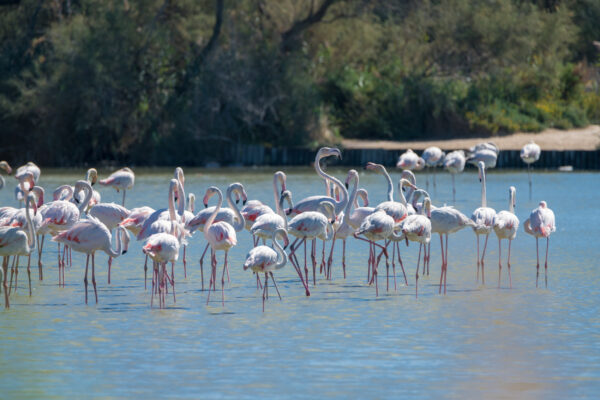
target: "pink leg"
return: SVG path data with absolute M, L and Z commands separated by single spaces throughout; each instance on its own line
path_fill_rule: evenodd
M 307 259 L 307 250 L 306 237 L 303 241 L 304 243 L 304 260 L 305 262 L 304 264 L 305 280 L 308 285 L 309 278 L 308 276 Z
M 174 267 L 174 262 L 171 262 L 172 272 L 171 278 L 171 282 L 173 290 L 173 295 L 174 303 L 176 303 L 175 285 Z
M 510 288 L 512 288 L 511 269 L 510 258 L 511 250 L 511 246 L 512 240 L 509 239 L 508 255 L 508 259 L 507 263 L 509 279 L 509 284 Z
M 183 259 L 184 275 L 184 279 L 187 279 L 187 275 L 186 266 L 187 262 L 186 257 L 186 245 L 184 245 L 183 250 Z
M 407 278 L 401 257 L 400 251 L 400 247 L 399 242 L 396 242 L 397 253 L 398 255 L 398 260 L 402 270 L 404 279 L 405 279 L 405 285 L 408 286 Z
M 109 256 L 108 263 L 108 284 L 110 285 L 111 281 L 110 283 L 111 269 L 112 261 L 112 257 Z
M 446 295 L 447 272 L 448 266 L 448 234 L 446 234 L 445 243 L 445 248 L 444 267 L 444 295 Z
M 312 242 L 311 256 L 312 260 L 313 270 L 313 286 L 316 286 L 316 248 L 317 246 L 316 239 L 313 239 Z
M 147 253 L 145 257 L 144 272 L 144 277 L 145 291 L 147 288 L 147 268 L 148 257 Z
M 43 267 L 41 259 L 43 250 L 44 241 L 45 235 L 41 235 L 41 242 L 38 235 L 38 242 L 39 243 L 38 250 L 38 264 L 39 280 L 43 280 Z
M 8 257 L 4 255 L 2 264 L 3 272 L 3 286 L 5 301 L 5 307 L 6 309 L 10 308 L 9 297 L 7 281 L 8 265 Z
M 265 282 L 263 290 L 262 301 L 263 311 L 264 313 L 265 301 L 267 295 L 268 279 L 268 275 L 269 274 L 265 273 Z
M 549 237 L 547 237 L 547 243 L 545 261 L 545 286 L 547 289 L 548 285 L 547 278 L 548 260 L 549 244 Z
M 274 286 L 276 290 L 280 300 L 281 302 L 282 298 L 278 289 L 276 282 L 274 278 L 274 276 L 272 272 L 269 272 L 270 275 Z
M 487 246 L 488 238 L 489 238 L 489 234 L 487 234 L 486 237 L 482 254 L 481 263 L 481 270 L 482 284 L 485 285 L 484 266 L 484 262 L 485 254 Z
M 443 286 L 444 267 L 444 246 L 443 241 L 442 234 L 439 234 L 441 247 L 441 254 L 442 262 L 440 278 L 439 294 L 441 294 L 442 284 Z
M 85 294 L 85 302 L 87 305 L 88 301 L 88 279 L 87 279 L 90 254 L 87 254 L 86 261 L 86 265 L 84 278 Z
M 343 239 L 343 253 L 342 258 L 343 276 L 345 280 L 346 278 L 346 266 L 345 262 L 346 244 L 346 239 Z
M 31 298 L 32 293 L 31 286 L 31 273 L 30 269 L 31 261 L 31 254 L 29 254 L 28 259 L 27 272 L 28 276 L 29 288 L 29 295 Z
M 329 280 L 330 278 L 331 280 L 331 267 L 333 260 L 333 253 L 335 245 L 336 240 L 332 240 L 332 243 L 329 256 L 328 259 L 326 269 L 328 273 L 327 275 Z M 324 247 L 325 246 L 325 242 L 323 242 Z
M 228 250 L 225 251 L 224 261 L 224 265 L 223 269 L 221 282 L 222 284 L 222 305 L 224 308 L 224 289 L 225 279 L 224 281 L 225 272 L 227 269 Z M 265 285 L 266 287 L 266 283 L 265 281 Z
M 478 284 L 479 280 L 479 272 L 480 260 L 479 256 L 480 252 L 479 241 L 479 236 L 476 232 L 477 244 L 477 279 L 476 281 Z
M 499 266 L 498 283 L 498 288 L 500 288 L 501 276 L 501 267 L 502 269 L 501 260 L 501 240 L 502 239 L 498 238 L 499 246 Z
M 208 249 L 209 246 L 208 242 L 201 257 L 199 263 L 200 263 L 201 275 L 202 290 L 204 290 L 204 286 L 203 267 L 203 260 L 206 253 Z M 210 291 L 210 288 L 209 289 Z
M 296 244 L 300 239 L 298 238 L 291 244 L 289 258 L 297 273 L 302 283 L 305 288 L 305 292 L 306 296 L 310 296 L 310 293 L 307 282 L 304 279 L 300 265 L 295 253 L 297 249 L 301 246 L 303 242 L 305 242 L 306 238 L 303 238 L 296 246 Z
M 536 269 L 536 288 L 538 287 L 539 273 L 539 252 L 538 239 L 536 236 L 536 256 L 537 260 Z
M 96 304 L 98 303 L 98 299 L 96 282 L 95 277 L 95 253 L 92 253 L 92 283 L 94 288 L 94 292 L 95 296 Z
M 211 272 L 210 276 L 209 287 L 208 291 L 207 300 L 206 304 L 208 305 L 210 300 L 210 295 L 213 284 L 214 278 L 213 280 L 215 264 L 214 261 L 214 251 L 211 247 Z
M 419 273 L 418 275 L 419 270 L 419 266 L 421 255 L 421 250 L 423 246 L 423 245 L 421 242 L 419 249 L 418 261 L 416 271 L 416 279 L 415 286 L 416 284 L 415 293 L 416 298 L 418 298 L 418 285 Z

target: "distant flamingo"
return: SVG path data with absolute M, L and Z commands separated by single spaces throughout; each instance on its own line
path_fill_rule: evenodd
M 15 179 L 21 181 L 26 173 L 31 173 L 33 177 L 33 184 L 35 185 L 39 180 L 41 174 L 41 170 L 36 164 L 32 162 L 28 162 L 28 163 L 24 165 L 19 167 L 15 173 Z
M 9 162 L 4 161 L 0 161 L 0 169 L 4 170 L 7 174 L 8 175 L 10 175 L 12 171 L 12 169 L 8 163 Z M 5 185 L 5 181 L 3 176 L 1 174 L 0 177 L 0 189 L 2 189 Z
M 268 298 L 268 276 L 270 275 L 281 301 L 281 296 L 278 289 L 273 275 L 273 271 L 283 268 L 287 262 L 288 257 L 281 246 L 277 241 L 277 236 L 283 237 L 285 247 L 289 244 L 288 234 L 284 228 L 277 228 L 272 235 L 272 240 L 274 249 L 264 245 L 253 248 L 247 255 L 243 267 L 244 270 L 250 269 L 256 273 L 265 273 L 265 282 L 263 288 L 263 293 L 262 297 L 263 303 L 263 313 L 264 309 L 265 299 Z
M 114 172 L 106 179 L 98 181 L 100 185 L 107 186 L 111 186 L 119 192 L 119 190 L 123 190 L 122 206 L 126 205 L 125 204 L 126 190 L 129 190 L 133 188 L 135 179 L 135 176 L 132 170 L 126 167 Z
M 89 210 L 88 214 L 102 222 L 111 232 L 124 220 L 130 215 L 130 211 L 124 207 L 115 203 L 100 203 L 95 205 Z M 112 257 L 109 257 L 108 262 L 108 283 L 110 286 L 111 280 L 111 273 Z
M 95 276 L 95 251 L 102 250 L 110 257 L 116 258 L 127 251 L 129 238 L 124 227 L 118 227 L 117 232 L 117 249 L 113 250 L 111 244 L 111 233 L 104 224 L 90 215 L 87 219 L 78 222 L 69 229 L 61 232 L 51 240 L 68 246 L 77 252 L 85 253 L 87 256 L 84 280 L 85 290 L 85 301 L 87 305 L 87 290 L 88 282 L 87 277 L 90 254 L 92 257 L 92 281 L 96 302 L 98 304 L 98 300 Z
M 251 229 L 252 235 L 258 238 L 262 238 L 264 242 L 268 238 L 272 238 L 275 231 L 281 228 L 287 230 L 287 218 L 283 209 L 283 204 L 286 199 L 291 206 L 292 202 L 289 191 L 284 191 L 278 202 L 276 209 L 276 213 L 267 213 L 262 215 L 257 218 Z
M 223 202 L 223 196 L 221 192 L 217 187 L 212 186 L 207 189 L 203 202 L 206 208 L 208 205 L 208 201 L 212 196 L 216 194 L 218 198 L 217 205 L 204 226 L 204 234 L 205 238 L 211 247 L 211 260 L 212 270 L 207 299 L 207 305 L 210 299 L 210 289 L 216 287 L 216 269 L 217 265 L 216 252 L 221 250 L 225 252 L 223 270 L 221 279 L 222 289 L 222 304 L 224 307 L 224 275 L 227 268 L 227 261 L 228 251 L 237 244 L 236 230 L 233 226 L 226 222 L 222 221 L 218 222 L 214 222 Z M 241 214 L 237 217 L 241 219 L 241 231 L 245 224 L 244 218 Z
M 432 228 L 430 219 L 431 215 L 431 202 L 428 196 L 423 200 L 423 206 L 420 214 L 411 215 L 405 219 L 401 226 L 402 232 L 406 239 L 407 245 L 409 240 L 417 242 L 420 244 L 415 279 L 416 277 L 415 288 L 415 296 L 418 297 L 418 283 L 419 273 L 418 275 L 421 251 L 422 247 L 430 242 Z
M 539 160 L 541 153 L 541 149 L 539 145 L 537 145 L 533 140 L 527 144 L 521 149 L 520 156 L 523 161 L 527 164 L 528 175 L 529 185 L 529 198 L 531 201 L 532 195 L 532 187 L 531 168 L 531 164 Z
M 516 205 L 515 199 L 516 195 L 516 188 L 512 185 L 509 189 L 509 211 L 502 210 L 496 214 L 494 225 L 494 230 L 498 238 L 499 246 L 499 266 L 498 287 L 500 287 L 501 275 L 501 270 L 502 266 L 501 261 L 501 239 L 508 239 L 509 246 L 508 249 L 508 256 L 507 263 L 510 286 L 512 289 L 512 283 L 510 269 L 510 259 L 511 245 L 512 241 L 516 236 L 519 224 L 519 220 L 514 213 L 514 208 Z
M 423 169 L 425 165 L 425 161 L 415 153 L 412 149 L 408 149 L 407 151 L 400 155 L 397 163 L 395 167 L 405 170 L 419 170 Z
M 547 207 L 547 203 L 545 201 L 541 201 L 538 207 L 531 212 L 530 216 L 524 223 L 524 228 L 525 232 L 535 237 L 536 239 L 536 254 L 537 258 L 536 273 L 536 287 L 538 286 L 539 270 L 539 256 L 538 239 L 541 237 L 546 238 L 547 241 L 545 263 L 545 284 L 547 288 L 548 248 L 549 250 L 549 236 L 556 231 L 554 211 Z
M 477 165 L 480 161 L 484 162 L 486 168 L 495 168 L 497 160 L 500 150 L 492 141 L 487 143 L 481 143 L 471 148 L 468 156 L 466 161 L 473 165 Z
M 477 238 L 477 283 L 479 280 L 479 267 L 481 266 L 482 283 L 485 284 L 484 269 L 484 259 L 489 235 L 493 229 L 496 213 L 494 209 L 487 207 L 486 194 L 486 175 L 485 171 L 486 167 L 484 161 L 479 161 L 477 164 L 479 171 L 479 179 L 481 183 L 481 206 L 474 211 L 471 218 L 475 224 L 473 228 Z M 479 260 L 479 235 L 484 235 L 486 237 L 482 254 Z
M 279 227 L 283 227 L 283 221 L 285 218 L 282 207 L 280 204 L 280 196 L 286 189 L 286 177 L 285 173 L 281 171 L 277 171 L 274 175 L 273 180 L 273 191 L 276 210 L 274 211 L 269 207 L 261 203 L 258 206 L 252 207 L 245 206 L 242 212 L 246 222 L 246 227 L 250 226 L 249 230 L 253 235 L 254 246 L 256 247 L 259 238 L 263 238 L 263 240 L 270 239 L 274 230 Z M 280 183 L 281 188 L 278 187 L 278 183 Z
M 466 160 L 465 155 L 463 150 L 457 150 L 447 154 L 444 160 L 444 167 L 448 170 L 451 175 L 452 179 L 452 184 L 453 202 L 456 201 L 455 197 L 456 193 L 455 182 L 455 175 L 464 171 Z
M 436 188 L 435 168 L 443 163 L 445 154 L 439 147 L 435 146 L 430 146 L 424 150 L 421 156 L 429 170 L 433 168 L 433 183 L 434 191 Z M 429 174 L 428 172 L 426 182 L 426 187 L 429 191 Z
M 34 195 L 31 193 L 27 195 L 25 203 L 25 213 L 27 221 L 27 231 L 22 230 L 20 227 L 0 227 L 0 254 L 3 258 L 2 271 L 3 269 L 3 286 L 5 298 L 5 308 L 10 308 L 9 297 L 9 292 L 7 282 L 8 262 L 9 256 L 25 256 L 30 254 L 35 247 L 35 235 L 34 228 L 29 210 L 33 206 L 33 214 L 36 215 L 37 211 L 37 207 Z

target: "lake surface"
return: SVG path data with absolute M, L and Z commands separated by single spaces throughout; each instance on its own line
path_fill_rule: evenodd
M 184 280 L 181 262 L 176 267 L 177 303 L 168 295 L 166 310 L 150 309 L 150 292 L 144 290 L 142 243 L 133 242 L 128 253 L 113 262 L 112 285 L 107 284 L 106 254 L 97 255 L 98 305 L 84 303 L 83 277 L 86 257 L 73 251 L 73 266 L 66 270 L 66 288 L 57 287 L 56 246 L 46 239 L 44 281 L 37 281 L 37 266 L 33 270 L 33 297 L 28 297 L 26 271 L 22 260 L 17 294 L 11 296 L 11 310 L 0 310 L 0 398 L 183 398 L 449 398 L 598 398 L 600 391 L 600 248 L 599 173 L 534 173 L 534 201 L 528 201 L 527 173 L 491 171 L 488 176 L 488 205 L 498 210 L 507 209 L 509 185 L 517 186 L 517 214 L 522 224 L 539 200 L 545 199 L 556 214 L 557 230 L 551 237 L 548 288 L 535 288 L 535 239 L 520 230 L 511 250 L 513 288 L 509 290 L 505 267 L 501 289 L 497 288 L 498 241 L 491 235 L 486 260 L 486 286 L 475 283 L 475 235 L 466 229 L 449 237 L 448 295 L 438 295 L 440 257 L 438 236 L 432 238 L 431 276 L 420 278 L 418 300 L 414 295 L 414 275 L 418 246 L 401 246 L 410 286 L 399 285 L 398 291 L 385 292 L 385 268 L 380 269 L 380 296 L 375 298 L 375 288 L 365 284 L 368 246 L 363 242 L 349 240 L 347 248 L 348 278 L 341 278 L 341 246 L 337 245 L 332 282 L 320 278 L 307 299 L 295 272 L 289 265 L 275 274 L 284 300 L 280 302 L 273 289 L 263 314 L 254 276 L 241 267 L 252 242 L 247 232 L 238 235 L 238 245 L 230 252 L 231 282 L 226 288 L 226 304 L 222 308 L 218 291 L 208 307 L 201 287 L 198 260 L 206 242 L 197 232 L 188 246 L 188 277 Z M 231 170 L 186 170 L 186 190 L 196 193 L 198 211 L 206 187 L 215 184 L 224 190 L 229 182 L 240 181 L 245 185 L 250 198 L 272 203 L 272 168 Z M 139 170 L 134 189 L 127 194 L 127 206 L 165 207 L 171 170 Z M 457 176 L 457 207 L 469 216 L 480 202 L 480 186 L 475 170 Z M 324 186 L 311 169 L 288 169 L 288 185 L 296 201 L 311 194 L 322 194 Z M 56 186 L 83 178 L 84 171 L 43 171 L 40 184 L 46 188 L 48 198 Z M 361 186 L 369 190 L 372 205 L 384 200 L 386 186 L 381 176 L 361 171 Z M 437 174 L 437 190 L 430 189 L 434 205 L 452 204 L 449 174 Z M 12 177 L 0 194 L 0 205 L 14 205 Z M 121 195 L 109 188 L 100 188 L 103 201 L 120 202 Z M 339 179 L 345 179 L 345 170 L 330 169 Z M 424 185 L 425 174 L 419 173 L 418 184 Z M 394 182 L 400 176 L 393 170 Z

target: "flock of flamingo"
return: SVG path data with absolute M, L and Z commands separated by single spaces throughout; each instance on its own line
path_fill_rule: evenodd
M 249 200 L 242 183 L 230 183 L 225 195 L 228 207 L 223 207 L 224 197 L 220 189 L 211 185 L 203 197 L 204 210 L 194 214 L 194 194 L 185 195 L 185 178 L 182 168 L 176 168 L 174 178 L 170 180 L 166 207 L 157 211 L 147 206 L 125 209 L 126 191 L 133 188 L 135 178 L 132 169 L 124 168 L 99 181 L 96 169 L 89 169 L 84 180 L 58 187 L 53 193 L 53 201 L 44 203 L 44 189 L 37 185 L 41 171 L 32 161 L 17 169 L 15 197 L 25 203 L 22 208 L 0 207 L 0 256 L 2 256 L 3 288 L 6 309 L 10 306 L 9 297 L 13 287 L 17 287 L 19 257 L 26 255 L 30 297 L 31 293 L 31 254 L 37 250 L 39 279 L 43 280 L 42 255 L 45 235 L 49 234 L 58 247 L 58 283 L 64 285 L 65 266 L 71 264 L 71 250 L 87 255 L 84 280 L 86 304 L 88 300 L 88 270 L 91 257 L 91 277 L 96 304 L 98 300 L 95 275 L 95 253 L 100 250 L 108 254 L 108 284 L 112 260 L 127 252 L 131 234 L 143 242 L 145 286 L 149 257 L 152 261 L 151 307 L 156 295 L 161 308 L 166 307 L 166 296 L 170 289 L 175 302 L 175 263 L 183 250 L 183 269 L 186 276 L 186 240 L 197 231 L 202 232 L 207 243 L 200 261 L 202 289 L 205 291 L 203 261 L 210 247 L 210 266 L 207 302 L 217 287 L 217 252 L 224 252 L 220 281 L 223 306 L 225 281 L 229 281 L 228 253 L 237 243 L 237 233 L 247 229 L 254 237 L 254 246 L 248 253 L 242 269 L 255 272 L 257 289 L 262 288 L 262 308 L 268 296 L 269 277 L 281 300 L 273 272 L 289 264 L 295 269 L 306 295 L 310 297 L 310 287 L 317 284 L 317 268 L 326 279 L 332 279 L 333 252 L 338 240 L 343 248 L 341 264 L 344 279 L 346 275 L 346 240 L 354 238 L 368 243 L 367 281 L 379 295 L 378 272 L 383 258 L 387 271 L 386 288 L 390 290 L 390 261 L 393 272 L 393 284 L 396 291 L 396 260 L 401 267 L 404 283 L 408 285 L 400 250 L 400 242 L 419 244 L 415 279 L 415 296 L 418 296 L 418 281 L 422 254 L 423 264 L 421 274 L 429 274 L 431 238 L 435 232 L 439 235 L 442 259 L 439 292 L 446 294 L 448 258 L 448 236 L 466 227 L 472 227 L 477 239 L 477 281 L 485 282 L 485 255 L 490 234 L 495 233 L 499 243 L 498 282 L 500 286 L 502 268 L 501 245 L 503 238 L 508 240 L 507 268 L 511 288 L 510 264 L 511 244 L 517 234 L 519 221 L 514 211 L 516 191 L 512 185 L 508 190 L 508 210 L 497 212 L 486 205 L 486 169 L 495 167 L 499 149 L 492 143 L 481 143 L 466 153 L 460 150 L 445 154 L 437 146 L 426 149 L 420 158 L 412 149 L 400 155 L 397 167 L 403 170 L 398 185 L 398 202 L 394 197 L 394 184 L 384 165 L 368 162 L 364 169 L 383 176 L 387 185 L 387 200 L 374 207 L 368 207 L 368 193 L 359 186 L 359 173 L 349 169 L 344 183 L 321 169 L 321 159 L 342 156 L 337 148 L 320 148 L 313 166 L 326 185 L 324 193 L 293 202 L 292 193 L 287 189 L 285 172 L 277 171 L 273 178 L 274 209 L 258 200 Z M 454 175 L 463 171 L 467 162 L 477 165 L 481 187 L 481 205 L 468 217 L 452 206 L 434 206 L 427 190 L 417 186 L 413 170 L 442 166 L 451 173 L 454 194 Z M 542 200 L 524 223 L 524 231 L 536 238 L 537 265 L 536 287 L 539 277 L 539 238 L 546 238 L 545 276 L 547 285 L 549 235 L 556 230 L 554 214 Z M 91 187 L 97 182 L 123 192 L 122 204 L 102 203 L 100 194 Z M 522 148 L 521 157 L 528 166 L 540 158 L 540 147 L 533 142 Z M 13 171 L 7 162 L 1 161 L 0 167 L 9 174 Z M 321 256 L 317 254 L 317 240 L 323 241 Z M 9 257 L 14 257 L 8 285 Z M 112 232 L 116 232 L 115 249 L 112 244 Z M 216 205 L 208 207 L 209 201 L 216 197 Z M 479 245 L 481 235 L 484 239 L 482 252 Z M 0 188 L 6 183 L 0 174 Z M 303 265 L 298 259 L 304 253 Z M 309 272 L 312 263 L 312 285 Z M 310 244 L 310 263 L 307 249 Z

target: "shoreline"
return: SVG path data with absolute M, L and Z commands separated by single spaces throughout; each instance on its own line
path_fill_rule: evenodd
M 533 140 L 541 147 L 542 151 L 590 151 L 600 149 L 600 125 L 590 125 L 584 128 L 565 130 L 549 129 L 536 133 L 519 132 L 503 136 L 438 140 L 406 141 L 371 140 L 349 139 L 343 139 L 341 144 L 344 149 L 369 150 L 404 150 L 410 148 L 414 150 L 422 150 L 433 145 L 439 147 L 443 150 L 468 149 L 478 143 L 492 141 L 502 150 L 519 150 L 526 144 Z

